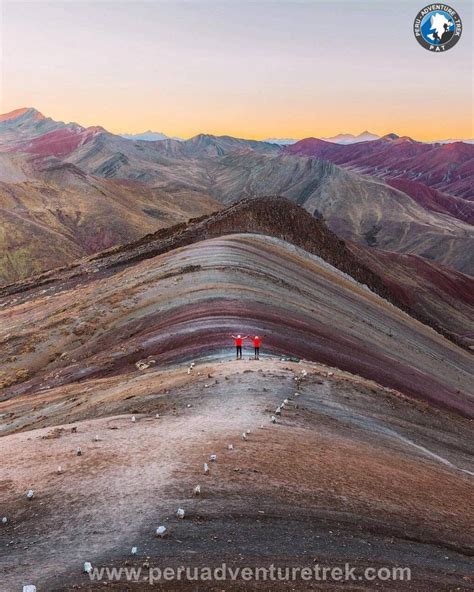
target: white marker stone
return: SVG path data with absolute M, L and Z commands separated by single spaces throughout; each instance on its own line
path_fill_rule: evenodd
M 92 572 L 92 565 L 90 562 L 86 561 L 83 565 L 83 572 L 88 574 Z
M 163 538 L 165 535 L 167 531 L 167 530 L 165 526 L 160 526 L 156 529 L 155 533 L 157 537 Z

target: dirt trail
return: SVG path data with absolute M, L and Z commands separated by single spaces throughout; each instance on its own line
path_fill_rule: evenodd
M 186 464 L 191 450 L 198 448 L 209 449 L 201 461 L 201 465 L 213 451 L 214 438 L 237 440 L 245 429 L 256 430 L 265 419 L 261 404 L 247 393 L 229 390 L 224 393 L 226 400 L 221 402 L 214 398 L 200 402 L 197 408 L 185 407 L 175 414 L 164 414 L 158 420 L 153 414 L 137 415 L 135 424 L 129 415 L 83 421 L 74 425 L 67 424 L 15 434 L 0 439 L 0 457 L 7 460 L 0 473 L 2 498 L 6 493 L 5 514 L 17 513 L 20 519 L 11 529 L 12 542 L 8 542 L 6 564 L 2 558 L 5 582 L 12 586 L 19 584 L 19 572 L 35 574 L 41 564 L 42 579 L 69 569 L 77 571 L 83 560 L 102 554 L 119 540 L 124 544 L 123 551 L 134 544 L 137 530 L 150 520 L 144 513 L 144 508 L 151 507 L 161 521 L 167 521 L 176 509 L 165 493 L 177 485 L 174 475 Z M 22 559 L 16 569 L 9 565 L 8 556 L 21 550 Z M 34 500 L 27 502 L 24 494 L 31 488 L 36 492 Z M 159 522 L 149 524 L 150 536 Z M 245 390 L 245 373 L 239 385 Z M 62 466 L 63 474 L 56 475 L 57 466 Z M 81 456 L 75 455 L 78 447 L 83 451 Z
M 82 562 L 88 560 L 96 566 L 142 565 L 148 555 L 152 564 L 241 562 L 278 561 L 302 566 L 316 555 L 326 562 L 348 560 L 412 565 L 416 578 L 416 590 L 433 589 L 433 581 L 446 591 L 469 575 L 469 557 L 474 545 L 467 526 L 473 517 L 468 501 L 473 492 L 471 477 L 418 449 L 422 447 L 469 471 L 469 420 L 432 409 L 364 379 L 316 364 L 284 362 L 267 358 L 258 363 L 249 360 L 199 363 L 189 376 L 185 365 L 162 371 L 152 369 L 133 375 L 91 381 L 9 401 L 16 416 L 6 419 L 9 427 L 21 427 L 18 417 L 29 415 L 30 429 L 0 437 L 0 506 L 10 522 L 0 529 L 0 574 L 5 591 L 20 589 L 20 584 L 35 583 L 42 590 L 69 590 L 78 585 L 95 590 L 81 572 Z M 202 466 L 212 452 L 219 456 L 208 477 L 203 474 Z M 276 408 L 286 398 L 290 399 L 276 425 L 269 421 Z M 171 531 L 168 539 L 157 540 L 152 533 L 162 523 Z M 79 407 L 65 408 L 74 388 Z M 174 515 L 178 506 L 186 509 L 185 521 L 178 521 Z M 24 494 L 29 487 L 36 491 L 33 501 L 27 501 Z M 197 499 L 191 492 L 200 483 L 203 494 Z M 130 557 L 131 546 L 140 548 L 137 560 Z M 299 386 L 293 378 L 309 373 Z M 138 585 L 116 589 L 142 590 Z M 242 432 L 249 430 L 247 441 L 242 440 Z M 56 475 L 58 464 L 64 471 Z

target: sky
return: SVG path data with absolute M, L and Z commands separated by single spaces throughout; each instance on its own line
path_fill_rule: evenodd
M 151 129 L 173 136 L 190 137 L 201 132 L 250 138 L 330 136 L 340 132 L 357 133 L 366 130 L 382 135 L 391 131 L 421 140 L 473 137 L 473 14 L 471 0 L 448 0 L 463 18 L 463 35 L 457 45 L 443 54 L 434 54 L 419 46 L 413 34 L 413 20 L 427 0 L 313 0 L 285 1 L 208 0 L 88 1 L 66 0 L 44 1 L 0 0 L 0 113 L 23 107 L 34 107 L 54 119 L 86 125 L 100 125 L 115 133 L 136 133 Z

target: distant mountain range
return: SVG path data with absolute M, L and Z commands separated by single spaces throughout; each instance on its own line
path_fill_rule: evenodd
M 322 139 L 328 142 L 339 144 L 351 144 L 376 140 L 382 137 L 367 131 L 366 131 L 356 136 L 352 134 L 344 134 L 342 133 L 335 136 Z M 289 138 L 269 138 L 263 141 L 283 146 L 292 145 L 301 140 Z M 474 139 L 466 139 L 462 140 L 456 139 L 447 139 L 445 140 L 439 140 L 430 142 L 426 142 L 430 144 L 445 144 L 457 142 L 461 142 L 470 144 L 474 144 Z
M 270 138 L 263 140 L 266 142 L 283 146 L 286 145 L 290 145 L 296 143 L 298 140 L 290 138 Z
M 336 143 L 345 144 L 374 140 L 380 137 L 367 131 L 356 136 L 349 134 L 339 134 L 330 138 L 323 138 L 324 140 Z M 149 131 L 137 134 L 121 134 L 122 137 L 133 140 L 154 141 L 159 141 L 168 139 L 183 140 L 183 138 L 168 136 L 160 132 L 154 132 L 150 130 Z M 281 145 L 281 146 L 294 144 L 299 141 L 297 139 L 287 138 L 270 138 L 263 140 L 263 142 Z
M 374 175 L 381 178 L 401 178 L 425 184 L 435 189 L 472 201 L 474 197 L 473 192 L 474 168 L 474 147 L 470 144 L 459 142 L 448 144 L 429 144 L 416 141 L 408 137 L 400 137 L 395 134 L 389 134 L 379 139 L 368 142 L 349 145 L 338 145 L 315 138 L 308 138 L 285 148 L 285 152 L 289 154 L 325 159 L 360 173 Z
M 137 239 L 145 233 L 213 211 L 245 198 L 278 195 L 286 197 L 325 221 L 330 229 L 344 239 L 365 246 L 403 254 L 414 254 L 466 273 L 474 273 L 472 224 L 474 220 L 473 171 L 474 146 L 460 142 L 444 145 L 423 143 L 391 134 L 378 139 L 348 144 L 339 144 L 315 138 L 308 138 L 290 145 L 205 134 L 183 141 L 167 138 L 157 141 L 124 138 L 99 127 L 85 128 L 75 123 L 56 122 L 33 109 L 21 109 L 0 117 L 0 282 L 8 282 L 114 245 Z
M 350 144 L 354 143 L 370 141 L 374 140 L 379 139 L 380 136 L 367 131 L 365 131 L 356 136 L 352 134 L 347 134 L 341 133 L 335 136 L 323 139 L 329 142 L 340 144 Z
M 145 132 L 136 134 L 121 134 L 121 137 L 132 140 L 153 141 L 159 141 L 168 139 L 181 140 L 183 138 L 175 137 L 171 137 L 164 134 L 160 132 L 155 132 L 150 130 Z

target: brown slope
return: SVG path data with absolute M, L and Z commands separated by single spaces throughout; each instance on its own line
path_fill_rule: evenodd
M 165 228 L 145 236 L 134 242 L 110 249 L 72 266 L 74 276 L 87 277 L 91 271 L 105 273 L 117 268 L 127 267 L 141 260 L 148 259 L 175 249 L 204 239 L 216 237 L 231 233 L 256 233 L 276 237 L 291 243 L 310 253 L 317 255 L 362 283 L 366 284 L 383 296 L 387 297 L 391 296 L 381 280 L 354 256 L 341 239 L 328 229 L 324 222 L 316 219 L 303 209 L 286 199 L 277 197 L 264 197 L 256 199 L 249 199 L 240 201 L 219 212 L 193 219 L 188 222 Z M 53 271 L 15 283 L 0 290 L 0 294 L 4 295 L 27 291 L 48 282 L 63 278 L 62 271 Z
M 67 264 L 80 257 L 100 251 L 114 245 L 126 243 L 148 232 L 186 220 L 191 217 L 219 209 L 220 205 L 212 199 L 196 192 L 181 190 L 165 193 L 138 182 L 125 182 L 94 178 L 72 165 L 59 163 L 47 167 L 40 172 L 38 180 L 4 183 L 0 182 L 0 253 L 0 284 L 9 283 L 42 271 Z

